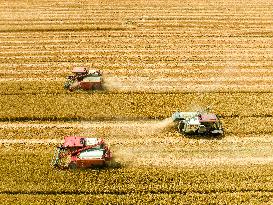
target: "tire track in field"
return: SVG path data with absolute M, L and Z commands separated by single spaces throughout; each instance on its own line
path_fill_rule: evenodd
M 36 82 L 34 81 L 38 82 L 42 82 L 47 81 L 45 82 L 60 81 L 65 81 L 65 79 L 63 78 L 52 77 L 48 77 L 44 78 L 46 77 L 35 78 L 31 77 L 27 78 L 18 78 L 14 77 L 16 78 L 2 78 L 1 77 L 0 82 Z
M 194 194 L 198 197 L 199 195 L 203 196 L 207 196 L 209 199 L 212 195 L 219 194 L 225 194 L 234 195 L 239 194 L 237 195 L 249 193 L 254 196 L 257 194 L 271 195 L 273 193 L 273 189 L 269 188 L 257 188 L 255 189 L 245 189 L 233 190 L 235 189 L 227 190 L 220 189 L 206 190 L 176 190 L 172 189 L 164 190 L 151 190 L 153 191 L 145 190 L 133 190 L 132 193 L 128 193 L 128 191 L 117 190 L 111 191 L 107 190 L 107 191 L 103 190 L 103 191 L 98 190 L 92 191 L 71 190 L 61 191 L 56 190 L 48 191 L 39 191 L 35 190 L 31 191 L 14 191 L 8 190 L 0 191 L 0 195 L 4 195 L 15 197 L 22 195 L 33 195 L 35 196 L 40 195 L 45 196 L 43 195 L 50 196 L 62 196 L 66 197 L 78 195 L 85 195 L 89 196 L 93 195 L 96 196 L 101 194 L 107 197 L 110 196 L 115 197 L 123 195 L 126 196 L 134 194 L 133 198 L 139 195 L 142 197 L 146 195 L 152 196 L 163 195 L 177 195 L 175 194 L 184 195 L 190 195 Z
M 161 75 L 162 74 L 174 74 L 178 75 L 185 74 L 219 74 L 219 73 L 239 75 L 244 74 L 248 74 L 251 76 L 254 74 L 273 75 L 273 69 L 269 68 L 242 69 L 234 68 L 225 69 L 207 68 L 195 68 L 191 69 L 185 68 L 178 69 L 178 68 L 173 69 L 171 68 L 166 69 L 160 68 L 156 68 L 130 69 L 131 68 L 126 69 L 122 69 L 118 68 L 120 69 L 106 69 L 102 70 L 103 74 L 115 76 L 137 75 L 137 76 L 153 74 Z M 0 70 L 0 74 L 28 74 L 45 73 L 54 74 L 58 73 L 67 74 L 72 70 L 66 69 L 49 69 L 50 65 L 46 66 L 47 65 L 44 65 L 44 69 L 26 69 L 18 70 L 14 69 Z M 65 65 L 65 67 L 71 67 L 71 65 Z
M 5 145 L 19 144 L 28 145 L 46 145 L 55 144 L 59 144 L 63 142 L 63 140 L 55 139 L 0 139 L 0 144 Z
M 220 140 L 218 139 L 214 140 L 202 139 L 201 140 L 180 138 L 180 139 L 167 138 L 151 142 L 147 141 L 146 143 L 142 144 L 135 143 L 135 144 L 116 146 L 114 148 L 116 160 L 131 166 L 148 166 L 171 167 L 185 167 L 231 165 L 243 165 L 266 164 L 273 162 L 273 153 L 272 148 L 273 136 L 263 136 L 258 140 L 259 136 L 240 139 L 240 137 L 234 137 L 226 136 L 225 138 Z M 144 141 L 147 139 L 141 139 Z
M 146 77 L 139 77 L 135 75 L 128 77 L 118 77 L 114 76 L 111 78 L 105 80 L 106 87 L 126 91 L 130 90 L 133 91 L 144 91 L 148 90 L 158 92 L 169 92 L 174 91 L 183 92 L 196 91 L 194 92 L 217 91 L 228 91 L 232 90 L 237 91 L 272 91 L 273 71 L 268 69 L 264 70 L 260 69 L 259 72 L 249 69 L 246 70 L 233 68 L 231 65 L 223 69 L 215 70 L 210 69 L 198 70 L 192 70 L 184 69 L 160 70 L 159 73 L 155 70 L 153 72 L 145 70 L 146 74 Z
M 104 84 L 107 90 L 112 91 L 118 91 L 129 92 L 127 91 L 138 92 L 146 91 L 155 92 L 201 92 L 230 91 L 251 91 L 255 92 L 260 91 L 269 92 L 273 90 L 273 77 L 221 77 L 203 78 L 199 77 L 185 78 L 170 78 L 166 77 L 160 78 L 158 77 L 154 79 L 147 77 L 111 77 L 109 78 L 105 78 Z

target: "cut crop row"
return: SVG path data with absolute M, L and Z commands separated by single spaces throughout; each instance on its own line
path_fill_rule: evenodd
M 251 197 L 257 196 L 262 200 L 260 193 L 265 193 L 266 197 L 262 199 L 267 201 L 271 195 L 272 191 L 272 171 L 273 167 L 270 165 L 259 165 L 234 167 L 230 166 L 217 167 L 189 168 L 177 169 L 177 168 L 139 167 L 135 168 L 125 167 L 117 169 L 90 170 L 64 171 L 55 170 L 49 167 L 50 157 L 53 149 L 46 147 L 38 150 L 32 149 L 27 150 L 9 148 L 8 150 L 1 148 L 1 157 L 3 162 L 1 166 L 2 182 L 0 189 L 1 196 L 7 201 L 11 199 L 5 199 L 10 194 L 16 194 L 16 197 L 23 200 L 25 195 L 33 195 L 39 199 L 42 195 L 49 196 L 49 200 L 54 198 L 54 194 L 60 197 L 64 201 L 63 195 L 68 195 L 72 196 L 84 194 L 88 197 L 101 199 L 102 195 L 108 196 L 117 195 L 117 202 L 123 198 L 128 200 L 138 199 L 143 196 L 150 200 L 166 195 L 173 195 L 175 199 L 179 193 L 184 199 L 197 200 L 195 197 L 202 195 L 211 197 L 200 197 L 206 202 L 212 202 L 220 200 L 225 196 L 235 201 L 240 200 L 238 196 L 242 196 L 244 201 L 250 200 Z M 76 196 L 73 200 L 80 200 Z

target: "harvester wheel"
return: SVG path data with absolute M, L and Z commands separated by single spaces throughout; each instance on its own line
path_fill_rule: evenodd
M 185 126 L 185 123 L 182 121 L 180 121 L 178 125 L 178 129 L 180 133 L 182 133 Z
M 121 163 L 116 161 L 114 159 L 112 160 L 107 162 L 106 165 L 108 168 L 121 168 L 122 167 Z
M 64 87 L 65 89 L 69 89 L 69 88 L 71 84 L 69 81 L 67 82 L 65 82 Z
M 77 167 L 76 163 L 70 163 L 68 166 L 69 169 L 73 170 L 77 169 Z
M 93 90 L 101 90 L 102 89 L 102 85 L 98 83 L 97 83 L 93 85 Z

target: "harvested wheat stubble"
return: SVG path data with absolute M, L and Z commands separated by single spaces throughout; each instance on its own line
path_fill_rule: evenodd
M 148 139 L 143 136 L 142 140 L 118 137 L 119 139 L 108 136 L 107 142 L 110 144 L 113 151 L 115 160 L 125 166 L 133 167 L 146 166 L 155 166 L 160 168 L 169 167 L 175 167 L 179 168 L 186 167 L 201 167 L 205 166 L 212 167 L 222 165 L 243 165 L 266 164 L 272 164 L 272 136 L 253 136 L 249 137 L 243 139 L 237 136 L 227 136 L 224 140 L 214 139 L 202 139 L 198 140 L 189 138 L 169 136 L 167 137 L 161 134 L 159 134 Z M 22 153 L 29 150 L 41 150 L 41 151 L 47 147 L 48 151 L 49 152 L 53 153 L 53 146 L 62 143 L 62 140 L 50 139 L 22 139 L 20 140 L 1 140 L 1 148 L 4 154 L 9 152 L 13 149 L 21 149 Z
M 273 74 L 272 69 L 238 69 L 230 67 L 231 68 L 205 69 L 196 69 L 190 70 L 183 68 L 177 69 L 152 69 L 130 70 L 121 69 L 115 70 L 103 70 L 104 86 L 105 90 L 109 92 L 178 92 L 228 92 L 231 90 L 234 92 L 272 92 L 272 85 Z M 1 94 L 19 93 L 51 93 L 65 93 L 67 92 L 62 88 L 65 81 L 65 76 L 69 75 L 66 70 L 60 71 L 52 71 L 48 70 L 45 72 L 33 70 L 19 71 L 7 70 L 0 73 L 4 77 L 0 79 L 1 86 L 0 89 Z M 64 77 L 56 77 L 57 72 L 57 76 L 61 75 Z
M 139 201 L 145 199 L 153 201 L 155 199 L 165 199 L 165 195 L 171 195 L 174 200 L 189 200 L 185 202 L 198 200 L 209 203 L 215 200 L 215 202 L 222 202 L 227 199 L 236 202 L 247 201 L 252 201 L 252 197 L 257 196 L 256 200 L 261 200 L 270 201 L 271 195 L 272 165 L 232 166 L 233 165 L 191 168 L 190 167 L 181 169 L 169 167 L 168 169 L 164 169 L 156 167 L 123 167 L 118 169 L 114 169 L 74 171 L 57 171 L 48 167 L 48 155 L 50 151 L 47 147 L 41 147 L 41 150 L 34 149 L 28 152 L 16 148 L 12 148 L 7 152 L 1 148 L 1 157 L 5 157 L 4 163 L 1 167 L 1 173 L 7 176 L 3 178 L 2 185 L 0 191 L 4 201 L 13 201 L 10 196 L 20 200 L 25 200 L 25 196 L 32 195 L 36 199 L 41 200 L 41 196 L 45 196 L 47 201 L 58 199 L 65 202 L 64 196 L 79 201 L 83 200 L 76 197 L 83 195 L 88 198 L 93 198 L 109 200 L 115 195 L 114 201 L 121 202 L 125 199 L 130 202 Z M 24 186 L 26 181 L 28 181 L 28 186 Z M 259 193 L 263 193 L 263 199 Z M 108 196 L 105 199 L 102 195 Z
M 257 134 L 245 132 L 242 130 L 237 134 L 227 134 L 222 138 L 205 138 L 187 137 L 177 133 L 170 118 L 168 118 L 162 121 L 116 122 L 92 122 L 70 123 L 14 123 L 10 124 L 4 123 L 1 124 L 1 130 L 14 129 L 14 135 L 4 139 L 0 140 L 0 144 L 4 147 L 17 146 L 37 146 L 38 150 L 40 145 L 55 145 L 63 143 L 63 136 L 54 134 L 47 136 L 48 138 L 42 138 L 38 139 L 30 135 L 34 131 L 45 133 L 53 128 L 62 129 L 66 129 L 70 127 L 77 128 L 78 132 L 74 135 L 92 137 L 103 137 L 111 146 L 116 160 L 127 166 L 133 166 L 184 167 L 230 165 L 239 165 L 268 164 L 272 163 L 272 135 Z M 18 131 L 21 128 L 26 131 L 18 137 Z

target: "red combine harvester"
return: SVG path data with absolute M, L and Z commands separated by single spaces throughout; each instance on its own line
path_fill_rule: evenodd
M 102 139 L 69 136 L 65 137 L 63 145 L 59 146 L 56 150 L 52 162 L 52 166 L 60 168 L 69 168 L 73 169 L 77 168 L 81 168 L 100 167 L 105 165 L 112 160 L 112 154 L 109 148 Z
M 84 67 L 74 67 L 72 73 L 74 74 L 67 77 L 67 80 L 64 85 L 64 88 L 70 90 L 68 91 L 73 91 L 77 89 L 88 90 L 101 90 L 102 88 L 102 74 L 100 70 L 90 70 Z

